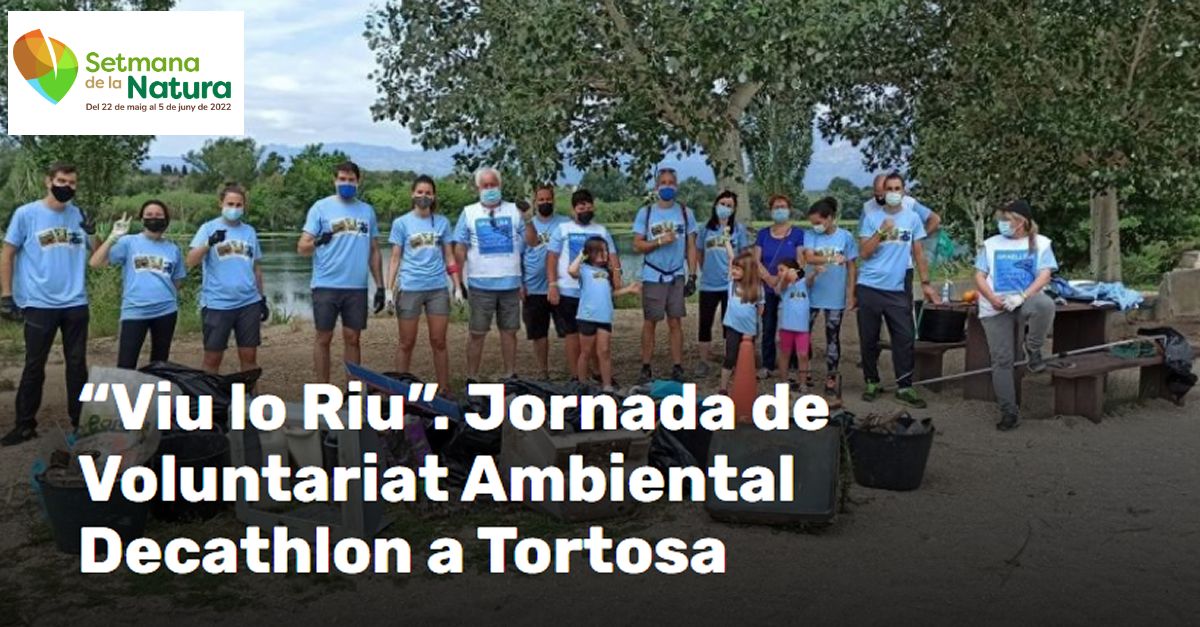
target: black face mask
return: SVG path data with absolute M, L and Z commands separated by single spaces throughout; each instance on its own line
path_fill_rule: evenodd
M 56 200 L 63 203 L 70 201 L 75 195 L 75 189 L 69 186 L 62 186 L 52 185 L 50 189 L 51 193 Z
M 881 207 L 886 205 L 886 201 L 885 197 L 879 196 L 875 196 L 874 199 L 877 204 L 877 205 L 882 206 Z
M 537 210 L 540 215 L 544 217 L 548 217 L 554 213 L 554 203 L 539 203 L 537 206 Z
M 413 198 L 413 203 L 416 208 L 424 210 L 425 209 L 430 209 L 434 204 L 434 199 L 426 196 L 418 196 Z
M 590 224 L 594 217 L 594 211 L 584 211 L 576 214 L 577 221 L 582 225 L 586 225 Z
M 170 221 L 165 218 L 146 218 L 142 220 L 143 228 L 147 231 L 153 233 L 163 233 L 168 227 Z

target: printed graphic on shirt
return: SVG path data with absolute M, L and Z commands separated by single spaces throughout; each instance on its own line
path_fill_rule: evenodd
M 352 217 L 348 217 L 331 222 L 330 227 L 331 232 L 335 237 L 341 235 L 365 235 L 369 233 L 369 225 L 366 221 L 362 221 Z
M 709 235 L 705 241 L 705 249 L 714 248 L 724 248 L 726 244 L 732 241 L 728 233 L 723 231 L 718 235 Z
M 1032 284 L 1036 276 L 1034 258 L 1033 254 L 1026 250 L 997 250 L 994 254 L 994 264 L 992 276 L 994 290 L 999 293 L 1016 292 L 1022 291 Z
M 512 219 L 506 216 L 493 218 L 477 218 L 475 224 L 475 228 L 479 252 L 486 255 L 495 254 L 513 254 L 515 250 L 512 234 Z
M 913 241 L 913 233 L 911 229 L 896 227 L 893 228 L 881 234 L 881 243 L 886 244 L 901 244 Z
M 48 248 L 60 246 L 77 246 L 83 244 L 83 238 L 81 234 L 63 227 L 57 227 L 44 230 L 37 234 L 37 239 L 41 248 Z
M 653 239 L 664 235 L 669 232 L 673 231 L 680 235 L 684 233 L 683 225 L 677 224 L 672 220 L 666 220 L 651 225 L 650 230 L 650 238 Z
M 551 238 L 551 234 L 548 229 L 547 231 L 539 232 L 536 234 L 537 238 L 537 245 L 533 248 L 540 248 L 548 244 Z
M 249 260 L 253 260 L 254 256 L 254 247 L 248 242 L 240 240 L 228 240 L 217 244 L 215 251 L 218 259 L 222 261 L 239 258 Z
M 785 296 L 786 298 L 796 300 L 803 300 L 807 298 L 807 294 L 804 290 L 795 289 L 793 290 L 789 290 Z
M 572 260 L 578 257 L 585 245 L 587 240 L 594 235 L 590 233 L 570 233 L 568 236 L 568 249 L 569 253 L 568 260 Z
M 133 267 L 136 272 L 151 272 L 168 276 L 173 275 L 174 264 L 169 260 L 161 256 L 144 254 L 133 256 Z
M 423 248 L 436 246 L 438 242 L 438 238 L 436 232 L 424 232 L 412 234 L 408 239 L 407 246 L 411 251 L 417 251 Z

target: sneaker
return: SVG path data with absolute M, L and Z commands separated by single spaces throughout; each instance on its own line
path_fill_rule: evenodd
M 862 400 L 869 402 L 874 402 L 884 390 L 881 385 L 877 383 L 867 383 L 864 391 L 862 395 Z
M 0 446 L 12 446 L 17 445 L 38 437 L 35 426 L 17 425 L 7 434 L 0 439 Z
M 825 395 L 828 396 L 834 397 L 838 396 L 838 384 L 836 377 L 827 377 L 824 388 Z
M 681 364 L 675 364 L 672 369 L 671 379 L 678 382 L 684 382 L 685 378 L 684 370 Z
M 1001 421 L 996 424 L 996 428 L 1000 431 L 1010 431 L 1017 428 L 1019 426 L 1020 422 L 1019 416 L 1015 414 L 1007 415 L 1002 417 Z
M 1036 374 L 1044 372 L 1047 368 L 1046 362 L 1040 350 L 1036 352 L 1026 349 L 1026 354 L 1027 360 L 1026 369 L 1030 372 Z
M 649 383 L 653 380 L 653 376 L 651 368 L 649 364 L 643 364 L 641 368 L 638 380 L 639 384 L 645 384 Z
M 897 390 L 895 397 L 901 402 L 915 408 L 922 409 L 927 408 L 927 403 L 919 397 L 913 388 L 909 387 L 910 388 L 902 388 Z

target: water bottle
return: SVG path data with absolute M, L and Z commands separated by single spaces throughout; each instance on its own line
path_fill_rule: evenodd
M 944 282 L 942 287 L 941 294 L 941 300 L 947 303 L 951 301 L 952 291 L 952 285 L 951 281 L 947 278 Z

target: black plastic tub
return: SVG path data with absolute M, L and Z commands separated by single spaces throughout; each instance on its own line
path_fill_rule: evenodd
M 919 323 L 917 338 L 924 341 L 940 343 L 957 343 L 965 340 L 965 329 L 968 315 L 966 311 L 937 308 L 926 308 L 917 303 L 917 312 Z
M 204 431 L 200 432 L 176 432 L 164 433 L 153 461 L 161 484 L 163 475 L 162 456 L 175 455 L 175 482 L 177 492 L 180 481 L 179 473 L 182 468 L 194 468 L 199 483 L 201 468 L 222 468 L 229 464 L 229 441 L 221 431 Z M 225 509 L 228 504 L 223 502 L 208 502 L 192 503 L 182 499 L 177 493 L 175 501 L 170 502 L 154 499 L 151 509 L 154 517 L 162 521 L 209 520 Z
M 113 490 L 109 502 L 92 502 L 86 487 L 59 487 L 39 479 L 39 484 L 43 500 L 58 548 L 65 553 L 77 554 L 81 552 L 81 529 L 85 527 L 108 527 L 119 534 L 124 544 L 143 536 L 150 507 L 149 503 L 136 503 L 126 500 L 119 488 Z
M 859 430 L 852 427 L 848 431 L 849 447 L 853 464 L 855 481 L 865 487 L 899 491 L 915 490 L 921 486 L 935 431 L 932 427 L 927 433 L 915 435 L 899 435 Z

